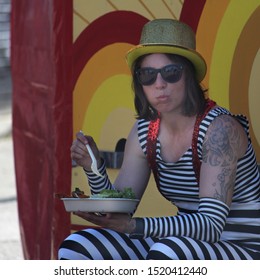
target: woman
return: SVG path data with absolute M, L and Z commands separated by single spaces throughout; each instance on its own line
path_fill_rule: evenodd
M 205 93 L 200 84 L 206 73 L 206 62 L 195 49 L 195 40 L 194 33 L 186 24 L 170 19 L 157 19 L 146 24 L 143 29 L 140 44 L 129 51 L 127 55 L 127 61 L 132 71 L 137 121 L 131 131 L 127 140 L 122 167 L 113 185 L 107 176 L 104 162 L 100 157 L 97 146 L 92 138 L 78 133 L 71 147 L 71 157 L 85 170 L 92 193 L 98 193 L 103 189 L 123 189 L 126 185 L 131 187 L 140 200 L 148 183 L 151 171 L 153 171 L 158 188 L 162 195 L 178 207 L 178 215 L 168 217 L 150 217 L 140 218 L 125 214 L 115 214 L 109 213 L 104 216 L 98 216 L 92 213 L 76 212 L 78 216 L 101 227 L 83 230 L 70 235 L 61 245 L 59 252 L 59 259 L 220 259 L 260 259 L 260 180 L 255 156 L 248 132 L 248 123 L 245 117 L 232 115 L 229 111 L 216 105 L 213 101 L 206 98 Z M 91 161 L 85 146 L 89 142 L 97 159 L 100 173 L 105 176 L 101 178 L 91 172 Z

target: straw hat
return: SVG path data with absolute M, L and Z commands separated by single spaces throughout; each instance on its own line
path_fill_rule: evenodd
M 182 56 L 186 58 L 192 62 L 195 68 L 197 76 L 198 82 L 202 81 L 205 76 L 207 68 L 206 63 L 204 59 L 196 50 L 196 42 L 195 35 L 192 29 L 187 25 L 179 21 L 171 19 L 155 19 L 145 24 L 142 31 L 140 42 L 138 45 L 130 49 L 125 57 L 130 68 L 131 69 L 134 62 L 137 58 L 143 55 L 153 53 L 167 53 L 174 54 Z

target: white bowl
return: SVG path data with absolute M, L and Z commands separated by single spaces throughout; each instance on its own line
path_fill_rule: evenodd
M 139 201 L 138 199 L 113 198 L 61 198 L 61 200 L 63 200 L 65 208 L 67 212 L 81 211 L 88 212 L 94 212 L 107 213 L 111 212 L 120 213 L 131 213 L 135 211 Z

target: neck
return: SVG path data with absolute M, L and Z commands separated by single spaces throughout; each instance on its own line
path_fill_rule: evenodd
M 161 123 L 166 129 L 171 130 L 176 132 L 178 131 L 182 131 L 188 129 L 193 128 L 196 120 L 196 116 L 185 116 L 181 114 L 162 114 L 161 117 Z

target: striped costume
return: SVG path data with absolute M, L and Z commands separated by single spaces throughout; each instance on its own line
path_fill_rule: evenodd
M 248 122 L 244 116 L 235 116 L 244 128 L 248 136 L 249 144 L 245 156 L 239 160 L 232 203 L 230 209 L 222 201 L 211 198 L 199 198 L 199 189 L 192 163 L 192 148 L 188 149 L 176 163 L 165 163 L 160 155 L 160 143 L 157 139 L 156 148 L 156 160 L 161 194 L 179 208 L 177 216 L 161 217 L 144 217 L 144 239 L 131 239 L 128 235 L 105 229 L 86 229 L 70 235 L 61 245 L 59 252 L 59 259 L 179 259 L 183 260 L 224 259 L 260 259 L 260 178 L 255 156 L 250 140 Z M 197 153 L 200 159 L 202 155 L 202 144 L 208 127 L 215 118 L 222 114 L 230 114 L 226 109 L 218 107 L 211 110 L 201 122 L 199 129 Z M 104 188 L 113 188 L 107 176 L 103 179 L 97 177 L 91 173 L 87 173 L 88 179 L 93 193 L 97 193 Z M 144 120 L 138 120 L 138 133 L 140 144 L 146 155 L 147 137 L 149 122 Z M 104 164 L 99 170 L 104 174 L 106 173 Z

